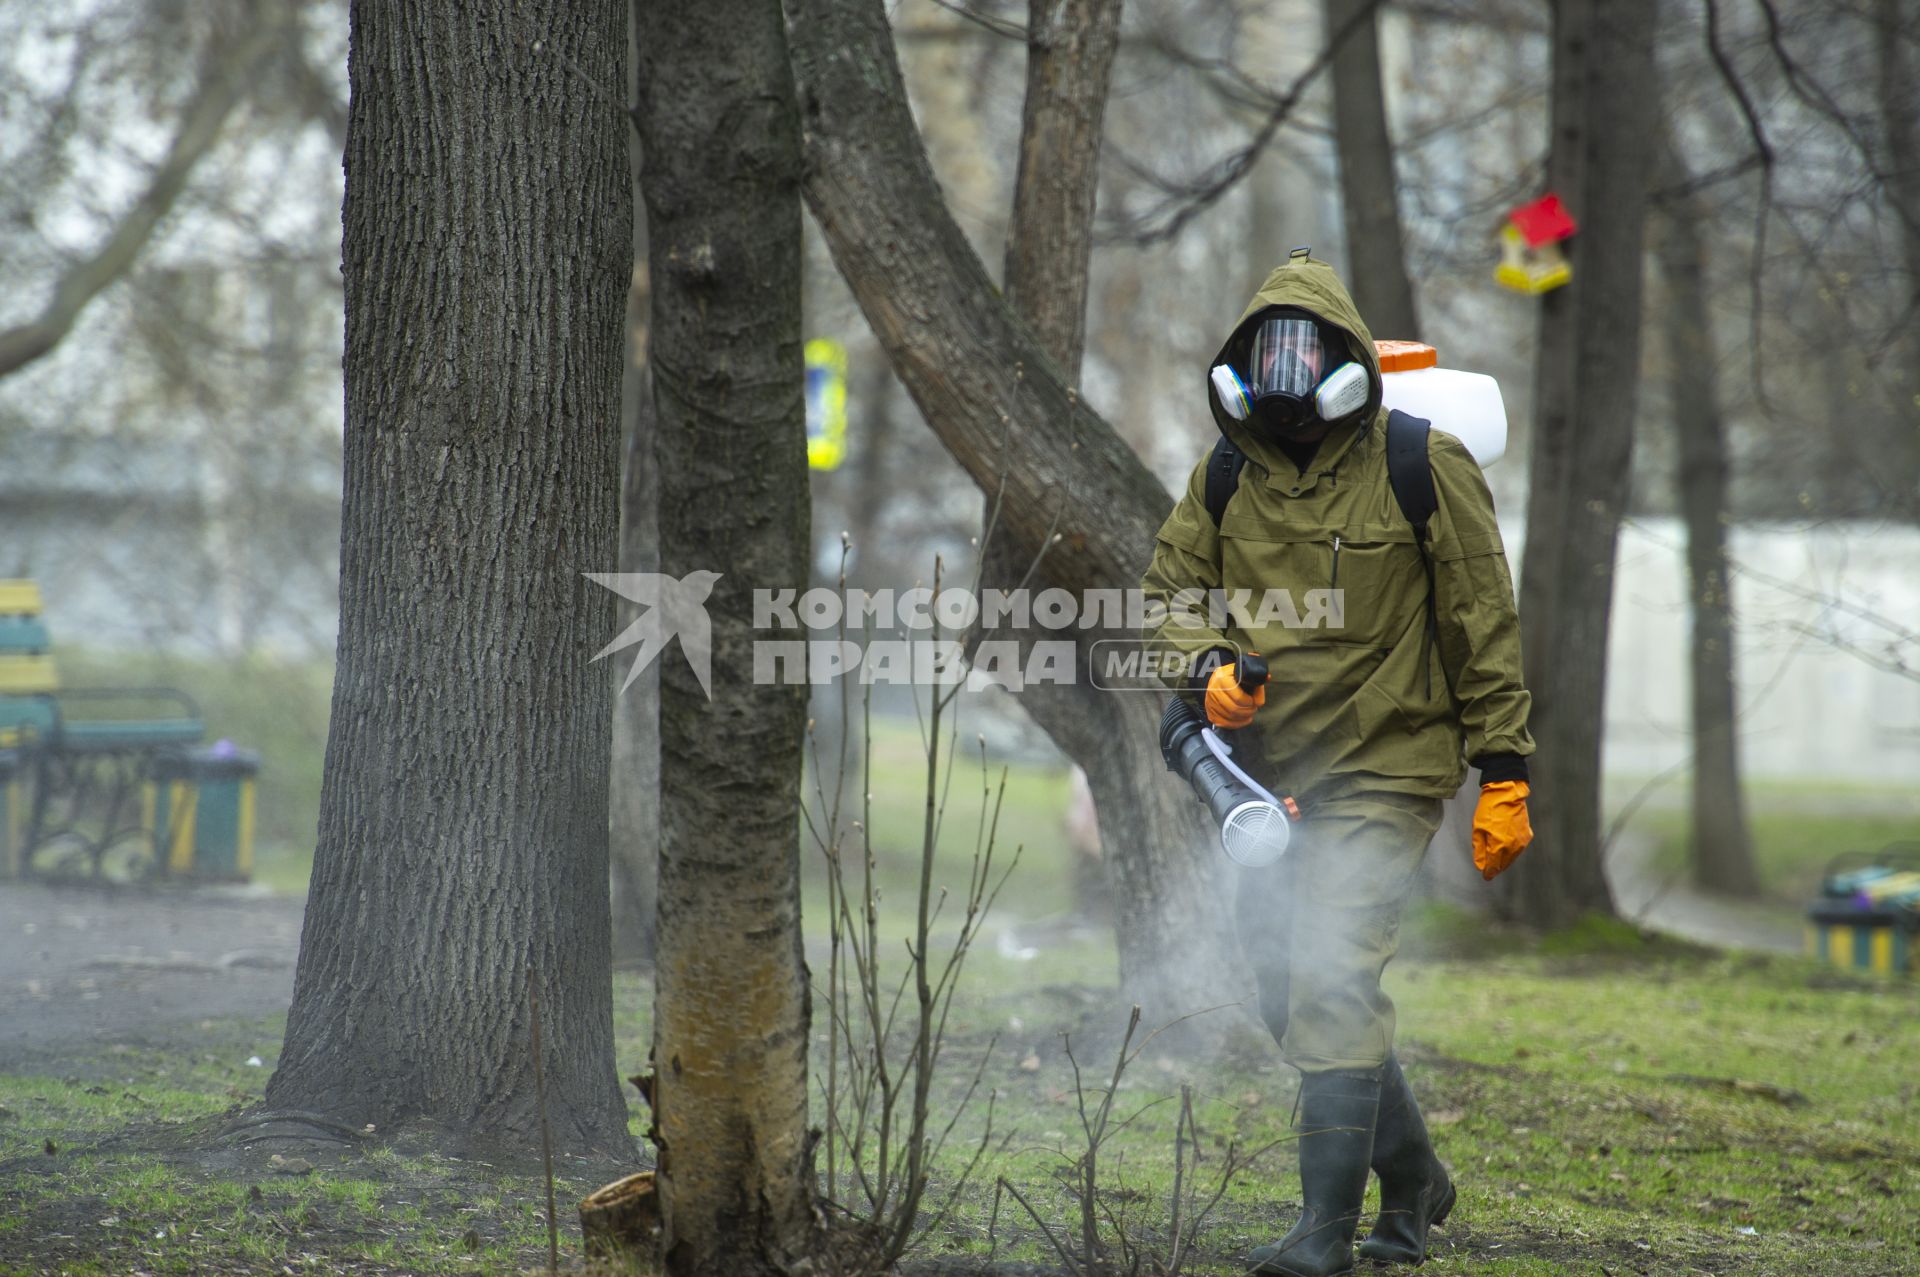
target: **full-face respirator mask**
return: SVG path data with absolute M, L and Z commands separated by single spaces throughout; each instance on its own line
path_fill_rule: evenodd
M 1347 358 L 1339 342 L 1327 339 L 1318 320 L 1303 315 L 1279 313 L 1258 320 L 1244 343 L 1244 357 L 1237 354 L 1210 369 L 1210 382 L 1224 413 L 1232 420 L 1246 422 L 1284 439 L 1325 424 L 1336 424 L 1365 408 L 1371 390 L 1366 366 Z

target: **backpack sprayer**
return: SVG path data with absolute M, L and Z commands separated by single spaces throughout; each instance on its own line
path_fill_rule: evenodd
M 1160 734 L 1161 752 L 1169 770 L 1187 782 L 1220 827 L 1221 846 L 1233 862 L 1253 869 L 1276 862 L 1288 849 L 1291 822 L 1299 818 L 1299 807 L 1291 797 L 1275 797 L 1231 760 L 1232 749 L 1189 698 L 1174 695 L 1165 707 Z M 1245 654 L 1235 662 L 1235 678 L 1242 690 L 1251 691 L 1268 681 L 1267 663 L 1256 654 Z

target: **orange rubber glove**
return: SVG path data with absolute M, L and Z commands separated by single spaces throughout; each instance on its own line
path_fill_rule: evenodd
M 1266 688 L 1263 683 L 1250 694 L 1238 685 L 1234 664 L 1219 665 L 1209 677 L 1205 694 L 1205 711 L 1210 722 L 1217 727 L 1231 729 L 1243 728 L 1251 722 L 1255 709 L 1265 703 Z
M 1509 867 L 1531 843 L 1533 835 L 1526 803 L 1530 788 L 1526 781 L 1503 781 L 1483 785 L 1475 812 L 1472 835 L 1473 858 L 1484 879 L 1489 881 Z

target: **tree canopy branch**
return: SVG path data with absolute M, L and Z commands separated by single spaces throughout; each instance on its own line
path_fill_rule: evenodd
M 184 112 L 166 155 L 152 174 L 146 189 L 92 255 L 73 263 L 56 282 L 48 302 L 35 319 L 0 332 L 0 378 L 10 374 L 52 351 L 68 334 L 87 305 L 132 267 L 180 196 L 196 165 L 214 146 L 229 116 L 251 88 L 255 66 L 276 46 L 283 32 L 276 24 L 254 27 L 236 48 L 210 54 L 195 93 Z
M 1363 0 L 1340 27 L 1329 33 L 1328 41 L 1311 62 L 1273 102 L 1253 139 L 1209 168 L 1204 174 L 1183 186 L 1179 193 L 1107 234 L 1104 238 L 1145 246 L 1174 239 L 1192 219 L 1213 205 L 1248 174 L 1313 83 L 1328 69 L 1341 46 L 1365 23 L 1371 22 L 1382 0 Z

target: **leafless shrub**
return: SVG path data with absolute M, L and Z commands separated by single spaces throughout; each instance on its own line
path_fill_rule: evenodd
M 828 1248 L 837 1272 L 884 1272 L 911 1244 L 942 1224 L 989 1148 L 993 1132 L 993 1094 L 988 1095 L 985 1127 L 969 1159 L 936 1206 L 923 1211 L 931 1168 L 975 1098 L 994 1043 L 982 1055 L 950 1116 L 938 1128 L 929 1110 L 958 976 L 987 913 L 1019 858 L 1019 847 L 1003 868 L 996 861 L 996 842 L 1007 769 L 992 784 L 983 739 L 979 742 L 982 784 L 979 820 L 966 888 L 959 896 L 959 930 L 936 955 L 933 928 L 949 905 L 948 890 L 934 887 L 934 860 L 951 787 L 956 735 L 951 706 L 959 685 L 934 689 L 923 724 L 926 766 L 925 803 L 913 932 L 901 970 L 883 959 L 875 855 L 871 839 L 871 684 L 863 696 L 860 817 L 844 830 L 841 819 L 852 696 L 842 681 L 839 763 L 830 793 L 815 748 L 817 812 L 802 808 L 809 833 L 826 860 L 830 947 L 825 1001 L 831 1017 L 826 1075 L 822 1081 L 824 1193 L 832 1227 L 840 1235 Z M 839 587 L 845 590 L 848 541 L 843 537 Z M 943 566 L 936 557 L 933 588 L 939 594 Z
M 1109 1079 L 1091 1110 L 1080 1067 L 1067 1037 L 1064 1049 L 1073 1072 L 1084 1147 L 1060 1169 L 1059 1180 L 1076 1203 L 1076 1229 L 1051 1227 L 1024 1193 L 1004 1177 L 998 1178 L 989 1243 L 997 1244 L 995 1234 L 1001 1195 L 1013 1198 L 1037 1228 L 1073 1277 L 1179 1277 L 1193 1257 L 1197 1237 L 1233 1182 L 1264 1154 L 1291 1137 L 1274 1140 L 1248 1153 L 1231 1140 L 1217 1167 L 1202 1175 L 1204 1139 L 1193 1110 L 1192 1085 L 1181 1084 L 1176 1124 L 1174 1174 L 1161 1227 L 1139 1216 L 1147 1195 L 1129 1190 L 1119 1178 L 1120 1157 L 1106 1158 L 1109 1143 L 1142 1115 L 1173 1097 L 1156 1097 L 1116 1123 L 1112 1110 L 1126 1070 L 1159 1034 L 1182 1021 L 1172 1021 L 1132 1047 L 1142 1012 L 1134 1006 Z M 1110 1168 L 1114 1183 L 1103 1187 L 1103 1162 Z

